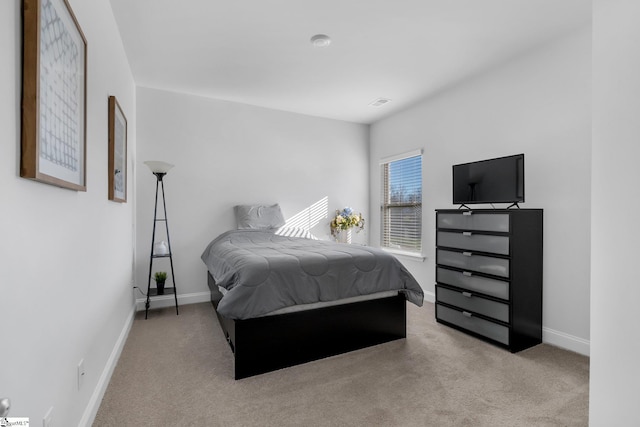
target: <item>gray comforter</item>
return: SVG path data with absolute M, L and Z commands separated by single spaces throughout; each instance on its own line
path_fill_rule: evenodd
M 218 286 L 224 287 L 227 291 L 218 306 L 218 311 L 227 318 L 242 319 L 257 317 L 278 309 L 295 305 L 329 301 L 391 290 L 402 292 L 409 301 L 419 306 L 423 304 L 423 291 L 414 278 L 395 257 L 377 248 L 292 237 L 280 236 L 268 231 L 252 230 L 234 230 L 223 233 L 208 245 L 201 257 Z

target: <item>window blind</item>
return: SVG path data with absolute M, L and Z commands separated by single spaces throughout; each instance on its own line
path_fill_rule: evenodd
M 413 153 L 408 157 L 397 156 L 395 160 L 381 161 L 381 191 L 381 232 L 382 240 L 381 245 L 388 248 L 420 253 L 422 246 L 422 155 Z

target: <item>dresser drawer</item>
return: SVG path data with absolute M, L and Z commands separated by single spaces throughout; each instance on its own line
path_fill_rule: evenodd
M 502 214 L 475 213 L 471 211 L 456 213 L 438 213 L 437 218 L 437 228 L 447 228 L 464 230 L 481 231 L 509 232 L 509 214 L 504 213 Z
M 475 234 L 470 232 L 451 232 L 437 231 L 437 246 L 443 246 L 473 251 L 479 251 L 499 254 L 504 255 L 509 255 L 509 236 Z
M 474 254 L 470 252 L 457 252 L 440 249 L 437 250 L 437 264 L 468 270 L 509 278 L 509 259 L 498 258 Z
M 474 316 L 467 312 L 460 311 L 436 304 L 436 318 L 438 319 L 463 328 L 509 346 L 509 328 L 505 326 L 480 318 Z
M 495 279 L 492 279 L 467 273 L 460 272 L 438 267 L 436 270 L 436 282 L 442 283 L 458 287 L 467 290 L 481 293 L 506 300 L 509 300 L 509 282 Z
M 508 323 L 509 321 L 509 305 L 484 298 L 468 292 L 461 292 L 437 286 L 436 287 L 436 297 L 437 301 L 449 304 L 464 310 L 480 314 Z

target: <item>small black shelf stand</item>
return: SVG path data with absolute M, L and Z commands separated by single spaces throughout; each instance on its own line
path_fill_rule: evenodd
M 166 173 L 157 172 L 153 172 L 157 179 L 154 209 L 154 217 L 153 228 L 151 244 L 150 260 L 147 293 L 147 297 L 145 305 L 145 319 L 147 319 L 151 298 L 158 296 L 157 288 L 151 288 L 151 284 L 153 264 L 154 260 L 160 258 L 169 258 L 171 271 L 171 279 L 174 287 L 164 287 L 164 295 L 174 295 L 176 311 L 177 316 L 179 313 L 177 294 L 177 288 L 175 282 L 172 253 L 167 217 L 163 178 Z M 159 222 L 164 222 L 165 226 L 167 239 L 168 253 L 160 255 L 155 255 L 154 250 L 156 231 L 156 224 Z M 162 194 L 164 218 L 157 218 L 158 202 L 158 192 L 161 187 Z

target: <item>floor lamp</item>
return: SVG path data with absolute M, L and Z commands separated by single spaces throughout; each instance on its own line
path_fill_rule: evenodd
M 172 252 L 168 226 L 163 178 L 174 165 L 160 161 L 145 161 L 145 163 L 157 178 L 154 209 L 154 216 L 149 269 L 147 295 L 147 299 L 145 305 L 145 319 L 147 319 L 151 298 L 160 295 L 169 294 L 173 293 L 175 302 L 176 312 L 178 316 L 177 286 L 176 288 L 172 256 Z M 162 294 L 159 293 L 159 287 L 151 288 L 151 281 L 153 265 L 154 260 L 159 258 L 169 258 L 171 270 L 171 279 L 173 283 L 173 287 L 165 287 Z M 156 232 L 156 224 L 159 222 L 164 222 L 166 231 L 167 243 L 166 247 L 161 250 L 156 250 L 155 244 Z M 160 188 L 162 191 L 162 196 L 163 218 L 157 218 L 158 206 L 158 193 Z

